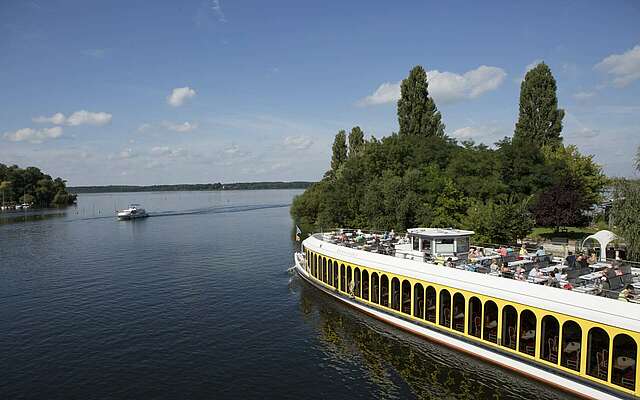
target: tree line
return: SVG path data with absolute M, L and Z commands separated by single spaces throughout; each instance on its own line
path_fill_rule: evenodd
M 32 204 L 38 207 L 65 206 L 72 204 L 76 201 L 76 195 L 69 193 L 66 186 L 66 181 L 58 177 L 54 179 L 36 167 L 21 168 L 16 165 L 8 166 L 0 163 L 0 201 L 4 201 L 5 204 L 23 203 Z
M 458 141 L 446 135 L 442 116 L 428 90 L 427 74 L 421 66 L 415 66 L 401 84 L 401 95 L 397 104 L 398 132 L 379 139 L 372 136 L 368 140 L 360 127 L 339 131 L 334 140 L 330 167 L 323 178 L 294 199 L 291 212 L 296 222 L 307 232 L 341 226 L 403 231 L 411 227 L 452 227 L 473 229 L 476 233 L 476 240 L 488 243 L 504 243 L 527 237 L 535 225 L 555 227 L 584 225 L 588 223 L 585 213 L 592 205 L 600 201 L 601 192 L 608 180 L 592 156 L 581 154 L 574 145 L 563 145 L 562 134 L 564 112 L 558 105 L 555 79 L 547 64 L 541 63 L 528 71 L 521 85 L 519 113 L 513 136 L 503 138 L 493 148 L 470 141 Z
M 301 181 L 294 181 L 292 182 L 249 182 L 227 183 L 189 184 L 157 185 L 138 186 L 128 185 L 89 186 L 70 187 L 69 190 L 74 193 L 101 193 L 124 192 L 145 192 L 168 191 L 210 191 L 233 190 L 254 190 L 277 189 L 307 189 L 313 182 Z

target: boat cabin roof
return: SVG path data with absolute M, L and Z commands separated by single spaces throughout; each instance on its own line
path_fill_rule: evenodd
M 446 238 L 467 237 L 473 235 L 475 231 L 464 230 L 449 228 L 412 228 L 407 230 L 409 236 L 416 236 L 424 238 Z

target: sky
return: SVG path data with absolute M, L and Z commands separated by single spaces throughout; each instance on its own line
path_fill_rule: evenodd
M 447 2 L 425 1 L 287 1 L 197 0 L 111 1 L 3 0 L 0 4 L 0 163 L 39 167 L 51 175 L 64 177 L 70 185 L 157 184 L 285 180 L 318 180 L 329 167 L 332 139 L 339 130 L 362 126 L 367 136 L 383 137 L 397 131 L 396 105 L 400 82 L 418 63 L 428 71 L 429 90 L 442 114 L 448 136 L 492 145 L 503 137 L 512 135 L 518 112 L 519 87 L 526 70 L 542 61 L 549 65 L 557 81 L 559 105 L 566 110 L 563 133 L 565 144 L 576 144 L 582 153 L 591 154 L 609 176 L 638 177 L 631 164 L 640 140 L 640 1 L 623 1 Z

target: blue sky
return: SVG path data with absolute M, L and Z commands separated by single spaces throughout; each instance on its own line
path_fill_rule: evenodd
M 633 176 L 632 159 L 640 139 L 640 2 L 537 1 L 533 2 L 397 2 L 334 2 L 197 0 L 173 1 L 35 1 L 2 1 L 0 11 L 0 163 L 37 166 L 76 185 L 109 184 L 145 184 L 318 179 L 328 167 L 331 143 L 336 132 L 359 124 L 369 136 L 384 137 L 397 129 L 395 110 L 399 82 L 416 63 L 429 71 L 430 86 L 450 136 L 489 144 L 512 134 L 517 115 L 519 83 L 528 67 L 544 59 L 557 79 L 560 104 L 567 112 L 563 134 L 565 143 L 576 144 L 583 153 L 593 154 L 609 175 Z

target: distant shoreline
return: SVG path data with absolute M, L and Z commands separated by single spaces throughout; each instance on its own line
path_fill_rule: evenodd
M 142 186 L 134 185 L 116 185 L 94 186 L 84 186 L 68 187 L 68 191 L 75 194 L 100 193 L 140 192 L 173 191 L 215 191 L 238 190 L 253 190 L 276 189 L 306 189 L 314 182 L 304 181 L 293 181 L 291 182 L 251 182 L 229 183 L 193 184 L 153 185 Z

